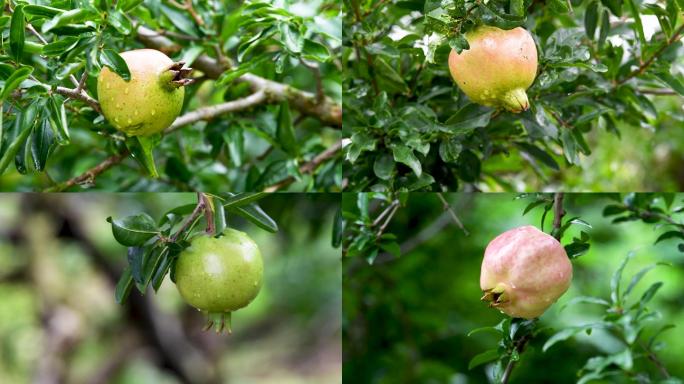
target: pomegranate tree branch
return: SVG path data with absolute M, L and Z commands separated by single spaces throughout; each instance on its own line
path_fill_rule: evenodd
M 220 104 L 197 109 L 177 118 L 170 127 L 165 130 L 165 133 L 169 133 L 174 131 L 183 126 L 202 120 L 208 120 L 216 117 L 222 114 L 243 110 L 262 103 L 266 100 L 266 94 L 260 90 L 244 98 L 235 100 Z
M 441 192 L 438 192 L 437 195 L 443 205 L 443 209 L 448 212 L 455 223 L 464 233 L 468 237 L 469 233 L 454 211 L 450 205 L 446 200 Z
M 108 169 L 124 160 L 129 154 L 128 150 L 125 150 L 120 153 L 109 157 L 97 165 L 78 176 L 44 190 L 42 192 L 61 192 L 71 187 L 85 183 L 93 183 L 95 178 L 102 173 L 108 170 Z
M 90 105 L 93 109 L 99 113 L 102 113 L 100 106 L 98 101 L 88 95 L 82 88 L 79 92 L 79 88 L 74 89 L 58 86 L 53 90 L 57 93 L 65 96 L 69 98 L 76 99 L 83 101 Z
M 198 202 L 196 206 L 190 216 L 188 216 L 179 229 L 171 237 L 169 241 L 176 242 L 182 233 L 186 231 L 200 216 L 205 210 L 206 206 L 206 196 L 202 193 L 197 193 Z
M 313 173 L 322 163 L 332 158 L 341 150 L 342 142 L 338 141 L 332 146 L 319 154 L 310 161 L 299 167 L 299 172 L 303 174 Z M 272 185 L 264 189 L 264 192 L 275 192 L 293 183 L 296 179 L 292 176 L 288 176 L 288 177 L 275 184 Z
M 319 102 L 316 94 L 300 90 L 293 87 L 257 76 L 246 72 L 235 81 L 248 83 L 255 92 L 262 90 L 268 98 L 264 102 L 279 103 L 287 100 L 292 107 L 305 115 L 314 117 L 324 123 L 336 128 L 342 128 L 342 107 L 329 97 L 325 97 Z M 159 50 L 168 54 L 172 54 L 180 51 L 182 47 L 171 40 L 144 26 L 138 26 L 137 31 L 139 40 L 148 47 Z M 224 63 L 205 54 L 201 54 L 193 63 L 193 68 L 203 72 L 208 78 L 217 79 L 225 71 L 230 68 L 230 63 Z
M 667 39 L 665 41 L 653 54 L 650 58 L 645 61 L 637 68 L 615 83 L 615 87 L 621 85 L 632 78 L 639 75 L 643 74 L 646 70 L 668 47 L 676 42 L 681 38 L 684 31 L 684 24 L 683 24 Z

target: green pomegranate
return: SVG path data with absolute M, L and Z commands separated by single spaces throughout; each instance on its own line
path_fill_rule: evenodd
M 487 106 L 504 109 L 516 113 L 529 109 L 529 102 L 525 91 L 535 80 L 537 69 L 537 50 L 533 39 L 529 32 L 520 27 L 509 30 L 505 30 L 489 26 L 481 26 L 465 34 L 470 47 L 459 54 L 454 50 L 450 52 L 448 63 L 451 75 L 459 87 L 473 102 Z
M 263 263 L 261 254 L 257 245 L 247 234 L 233 229 L 226 229 L 221 237 L 201 236 L 192 240 L 190 246 L 179 255 L 175 269 L 175 282 L 182 297 L 190 305 L 205 312 L 209 317 L 210 325 L 218 324 L 218 331 L 223 329 L 224 321 L 228 321 L 228 327 L 230 331 L 230 313 L 246 306 L 255 298 L 261 289 L 263 277 Z
M 572 266 L 562 245 L 553 237 L 532 226 L 524 226 L 504 232 L 491 241 L 486 248 L 481 270 L 480 284 L 484 294 L 482 300 L 490 302 L 491 306 L 512 317 L 531 319 L 541 316 L 569 287 L 572 277 Z
M 105 118 L 118 130 L 130 136 L 146 136 L 161 132 L 172 124 L 180 112 L 183 104 L 184 94 L 183 86 L 188 84 L 192 81 L 184 78 L 192 69 L 182 68 L 183 62 L 175 63 L 162 52 L 151 49 L 138 49 L 120 53 L 121 57 L 125 60 L 130 71 L 131 77 L 130 81 L 126 81 L 105 66 L 101 71 L 97 83 L 99 101 Z

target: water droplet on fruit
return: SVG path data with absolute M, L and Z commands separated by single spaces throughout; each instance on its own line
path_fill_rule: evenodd
M 128 122 L 129 125 L 132 124 L 132 118 L 131 120 L 129 117 Z
M 151 111 L 151 115 L 154 116 L 155 116 L 156 112 L 154 109 Z

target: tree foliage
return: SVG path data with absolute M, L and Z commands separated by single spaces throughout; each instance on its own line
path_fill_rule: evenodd
M 593 189 L 595 180 L 590 176 L 597 168 L 613 170 L 609 174 L 615 175 L 615 156 L 632 148 L 631 141 L 640 141 L 641 130 L 648 130 L 647 139 L 665 148 L 661 158 L 649 150 L 649 162 L 665 168 L 669 158 L 680 159 L 681 148 L 667 143 L 679 139 L 677 132 L 684 117 L 680 108 L 684 87 L 681 38 L 684 31 L 683 2 L 671 0 L 653 2 L 598 0 L 534 0 L 367 1 L 345 0 L 345 26 L 343 60 L 348 73 L 343 84 L 344 111 L 345 160 L 352 165 L 344 170 L 351 190 L 526 190 L 535 191 L 550 187 Z M 457 89 L 446 68 L 449 51 L 469 49 L 465 33 L 482 24 L 508 29 L 521 26 L 533 34 L 538 49 L 539 67 L 537 78 L 528 91 L 531 107 L 527 112 L 515 114 L 474 104 Z M 599 129 L 623 138 L 619 147 L 601 148 L 612 144 L 599 136 Z M 579 182 L 574 179 L 573 168 L 580 168 Z M 609 154 L 591 157 L 597 151 Z M 607 189 L 616 189 L 609 181 Z
M 5 43 L 0 50 L 0 66 L 2 127 L 0 134 L 1 189 L 72 190 L 82 187 L 116 190 L 270 190 L 291 188 L 297 190 L 338 190 L 341 182 L 340 137 L 341 120 L 340 67 L 334 59 L 340 47 L 341 27 L 338 4 L 327 1 L 298 1 L 280 5 L 262 1 L 251 2 L 128 0 L 115 2 L 75 0 L 28 3 L 21 1 L 4 2 L 0 22 Z M 131 75 L 119 52 L 146 47 L 156 49 L 194 69 L 194 84 L 187 86 L 182 115 L 160 136 L 128 137 L 114 129 L 101 115 L 97 97 L 96 79 L 102 67 L 107 66 L 125 79 Z

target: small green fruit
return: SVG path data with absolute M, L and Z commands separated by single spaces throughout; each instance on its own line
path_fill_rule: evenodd
M 248 305 L 257 295 L 262 285 L 263 273 L 263 263 L 261 254 L 256 243 L 245 233 L 232 229 L 226 229 L 221 237 L 202 236 L 194 239 L 189 247 L 180 254 L 175 268 L 175 282 L 181 295 L 187 303 L 196 308 L 210 313 L 225 313 L 235 311 Z
M 183 62 L 175 63 L 162 52 L 151 49 L 140 49 L 124 52 L 120 54 L 127 64 L 131 74 L 131 78 L 128 82 L 124 80 L 107 67 L 103 67 L 98 78 L 97 88 L 100 105 L 105 118 L 118 130 L 132 136 L 146 136 L 161 132 L 172 124 L 181 111 L 184 97 L 184 86 L 191 81 L 183 78 L 191 70 L 182 68 Z
M 534 40 L 528 31 L 520 27 L 509 30 L 505 30 L 489 26 L 481 26 L 465 34 L 470 47 L 459 54 L 454 50 L 450 52 L 448 63 L 451 75 L 459 87 L 473 102 L 487 106 L 498 108 L 500 107 L 512 112 L 517 113 L 527 110 L 530 105 L 525 91 L 535 80 L 537 69 L 537 52 Z

